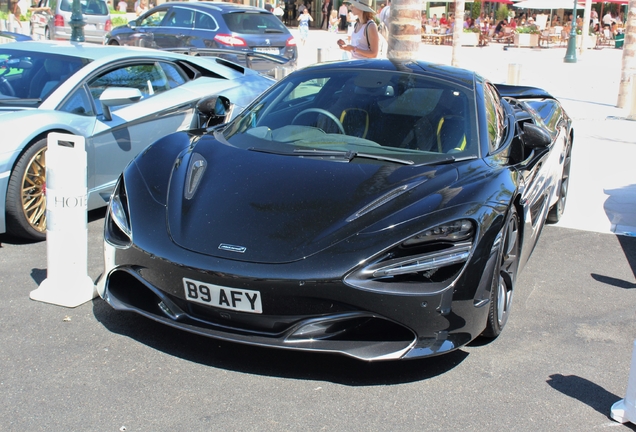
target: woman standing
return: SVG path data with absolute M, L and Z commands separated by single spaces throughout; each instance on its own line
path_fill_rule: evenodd
M 351 0 L 350 3 L 353 14 L 358 16 L 358 20 L 354 27 L 350 43 L 346 44 L 342 39 L 338 39 L 338 44 L 342 50 L 349 52 L 354 59 L 373 58 L 377 57 L 379 51 L 380 39 L 377 26 L 373 19 L 375 12 L 370 5 L 370 0 Z
M 304 46 L 308 36 L 309 26 L 309 22 L 314 20 L 309 13 L 308 8 L 304 8 L 301 14 L 298 18 L 299 24 L 299 31 L 302 44 Z

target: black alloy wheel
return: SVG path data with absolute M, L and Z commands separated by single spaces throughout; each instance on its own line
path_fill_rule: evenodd
M 520 245 L 520 222 L 516 209 L 513 205 L 509 211 L 507 219 L 499 239 L 499 248 L 496 265 L 491 285 L 491 299 L 487 325 L 482 335 L 486 337 L 493 338 L 499 336 L 507 322 L 509 317 L 513 294 L 513 290 L 516 280 L 519 265 Z
M 558 200 L 551 208 L 546 219 L 550 223 L 558 223 L 564 212 L 567 199 L 567 195 L 569 186 L 569 181 L 571 162 L 571 154 L 572 148 L 571 141 L 568 139 L 564 153 L 563 168 L 559 186 L 558 196 Z

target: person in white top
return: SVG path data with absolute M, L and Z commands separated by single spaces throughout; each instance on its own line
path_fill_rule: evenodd
M 375 12 L 370 5 L 370 0 L 351 0 L 350 4 L 353 13 L 358 16 L 358 22 L 355 24 L 349 45 L 340 38 L 337 42 L 341 50 L 349 52 L 354 59 L 373 58 L 377 57 L 379 51 L 380 39 L 377 27 L 373 19 Z

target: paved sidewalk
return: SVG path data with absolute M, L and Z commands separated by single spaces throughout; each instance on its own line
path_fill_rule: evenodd
M 623 50 L 608 48 L 597 50 L 587 50 L 582 54 L 577 53 L 577 63 L 564 63 L 565 47 L 535 49 L 510 47 L 506 49 L 505 44 L 492 43 L 485 47 L 463 47 L 459 56 L 460 66 L 477 72 L 495 83 L 507 83 L 509 67 L 519 68 L 519 84 L 544 88 L 560 100 L 575 123 L 575 143 L 567 208 L 559 226 L 597 232 L 636 235 L 636 121 L 626 120 L 631 110 L 616 108 Z M 323 61 L 340 60 L 341 54 L 334 41 L 346 35 L 334 35 L 322 30 L 312 30 L 305 45 L 299 45 L 299 66 L 303 67 L 317 62 L 319 56 Z M 436 63 L 451 64 L 452 47 L 422 44 L 419 53 L 419 58 Z M 297 37 L 297 28 L 290 31 Z

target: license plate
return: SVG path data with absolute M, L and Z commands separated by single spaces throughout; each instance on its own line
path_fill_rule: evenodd
M 96 25 L 94 24 L 86 24 L 84 28 L 84 30 L 89 30 L 91 31 L 96 30 Z
M 226 309 L 244 312 L 262 314 L 261 295 L 259 291 L 247 290 L 220 286 L 187 278 L 183 278 L 183 283 L 185 292 L 185 296 L 187 300 L 210 306 Z
M 278 55 L 280 52 L 281 51 L 277 48 L 262 47 L 258 47 L 253 49 L 255 50 L 253 51 L 257 52 L 269 54 L 273 54 Z

